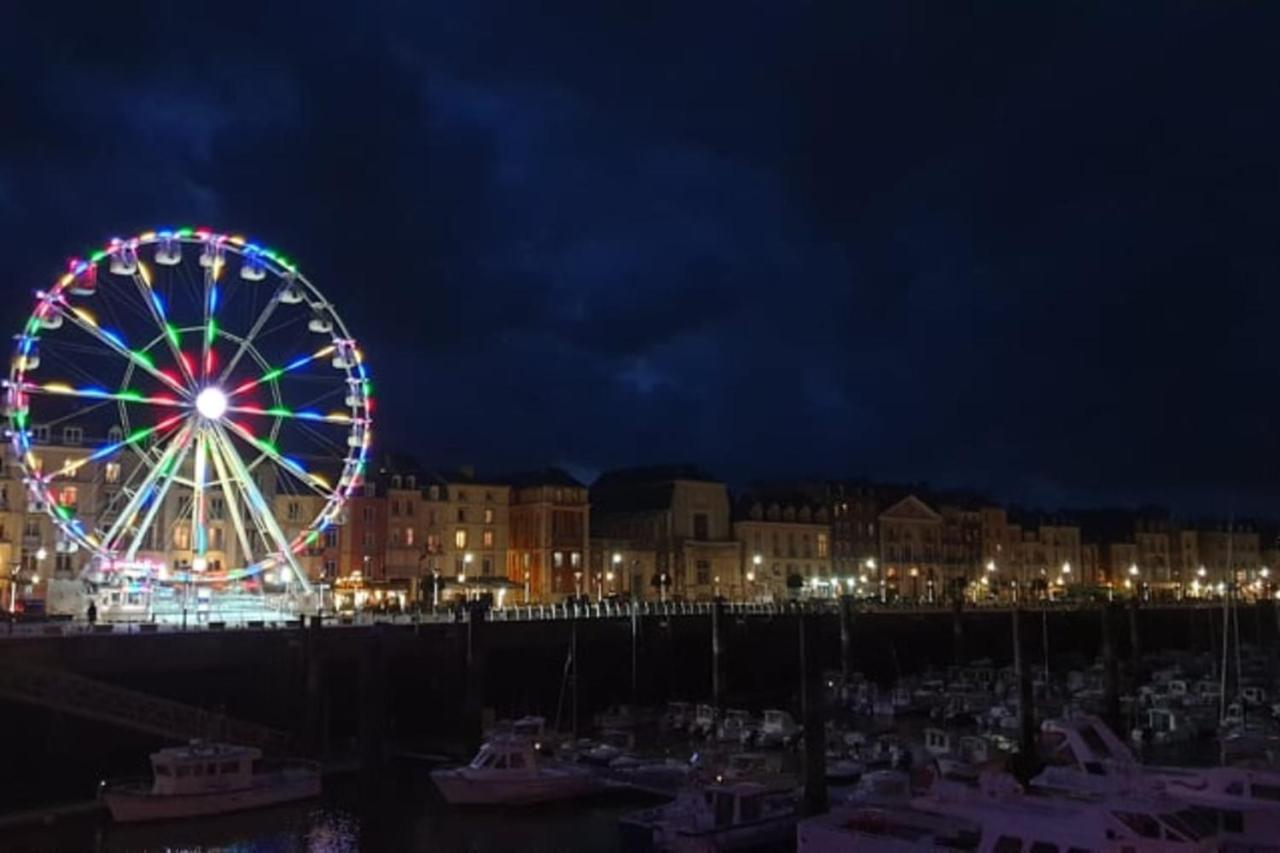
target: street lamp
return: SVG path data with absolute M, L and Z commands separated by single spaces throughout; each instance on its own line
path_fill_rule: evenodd
M 614 589 L 613 584 L 616 576 L 621 570 L 621 566 L 623 559 L 621 553 L 616 552 L 612 555 L 611 564 L 611 568 L 607 574 L 607 578 L 609 585 L 609 591 L 612 596 Z
M 883 575 L 877 572 L 877 564 L 874 558 L 869 557 L 864 562 L 864 567 L 870 572 L 876 572 L 878 578 L 879 596 L 880 602 L 883 603 L 886 601 L 886 587 Z
M 583 574 L 581 570 L 578 570 L 573 573 L 575 580 L 575 598 L 581 598 L 582 594 L 581 587 L 582 578 Z

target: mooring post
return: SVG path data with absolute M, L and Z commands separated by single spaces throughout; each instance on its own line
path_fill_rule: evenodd
M 574 737 L 578 738 L 579 688 L 578 630 L 578 620 L 576 616 L 570 620 L 570 633 L 571 697 L 571 730 Z
M 1025 760 L 1033 760 L 1035 752 L 1035 713 L 1030 665 L 1023 646 L 1023 638 L 1021 629 L 1022 617 L 1021 607 L 1015 604 L 1011 611 L 1015 677 L 1018 683 L 1018 704 L 1020 743 L 1021 753 Z
M 1119 673 L 1114 634 L 1114 604 L 1107 603 L 1100 609 L 1101 625 L 1101 643 L 1104 672 L 1104 696 L 1103 707 L 1105 720 L 1115 732 L 1120 732 Z
M 805 752 L 804 813 L 810 816 L 825 812 L 828 808 L 826 778 L 826 751 L 823 694 L 821 684 L 821 669 L 818 657 L 818 642 L 817 619 L 802 603 L 797 616 L 798 628 L 799 667 L 801 675 L 801 697 Z
M 851 679 L 853 669 L 852 662 L 852 638 L 853 600 L 851 595 L 843 595 L 840 599 L 840 607 L 839 611 L 840 625 L 841 665 L 841 694 L 845 692 Z
M 953 662 L 958 666 L 963 665 L 964 659 L 963 626 L 963 608 L 964 600 L 962 591 L 958 591 L 953 595 L 952 604 L 952 626 Z
M 1139 613 L 1139 598 L 1136 593 L 1131 599 L 1128 611 L 1130 644 L 1130 661 L 1133 668 L 1132 676 L 1135 680 L 1138 676 L 1138 670 L 1141 653 L 1141 648 L 1138 619 Z
M 324 739 L 322 735 L 323 707 L 325 700 L 322 681 L 323 672 L 321 658 L 322 626 L 320 616 L 310 616 L 305 634 L 304 646 L 305 664 L 305 688 L 302 738 L 304 748 L 309 755 L 323 756 L 325 749 Z
M 359 668 L 359 737 L 361 761 L 361 770 L 366 782 L 376 782 L 385 759 L 385 729 L 386 687 L 382 624 L 375 624 L 368 631 L 362 644 Z
M 718 714 L 722 714 L 724 705 L 723 688 L 723 602 L 718 596 L 714 601 L 710 612 L 712 672 L 711 674 L 712 702 Z
M 469 752 L 473 753 L 478 750 L 483 739 L 483 708 L 487 663 L 484 636 L 486 625 L 488 609 L 484 602 L 472 602 L 468 609 L 465 630 L 465 665 L 464 740 Z
M 640 627 L 639 604 L 637 600 L 633 598 L 631 602 L 631 692 L 631 702 L 634 710 L 640 706 L 639 686 L 639 673 L 638 652 Z

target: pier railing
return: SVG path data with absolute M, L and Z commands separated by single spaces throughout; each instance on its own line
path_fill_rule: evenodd
M 401 613 L 328 613 L 270 619 L 200 618 L 184 622 L 164 621 L 113 622 L 92 624 L 82 620 L 0 622 L 0 640 L 11 639 L 95 635 L 139 635 L 252 630 L 296 630 L 318 619 L 326 629 L 358 628 L 381 624 L 405 626 L 466 622 L 472 617 L 470 609 L 462 607 L 441 608 Z M 486 619 L 495 622 L 528 622 L 597 619 L 628 619 L 632 617 L 708 617 L 717 604 L 709 601 L 605 601 L 569 601 L 553 603 L 514 604 L 486 610 Z M 839 600 L 804 600 L 800 601 L 719 602 L 725 616 L 751 616 L 766 617 L 793 614 L 802 609 L 811 613 L 838 613 Z M 950 604 L 854 602 L 855 614 L 929 615 L 952 612 Z M 1107 603 L 1090 601 L 1046 602 L 1024 602 L 1020 607 L 1027 612 L 1059 612 L 1097 610 Z M 1143 609 L 1188 609 L 1221 608 L 1220 601 L 1151 601 L 1141 605 Z M 1008 603 L 965 604 L 964 613 L 1007 612 L 1014 607 Z

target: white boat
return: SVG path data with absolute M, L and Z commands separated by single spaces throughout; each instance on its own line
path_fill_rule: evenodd
M 1274 849 L 1280 834 L 1280 771 L 1243 767 L 1220 767 L 1212 768 L 1148 766 L 1140 764 L 1121 740 L 1098 718 L 1084 715 L 1064 720 L 1047 720 L 1042 727 L 1042 740 L 1049 748 L 1049 765 L 1031 784 L 1040 790 L 1107 797 L 1134 792 L 1159 791 L 1181 803 L 1212 815 L 1222 841 L 1234 848 Z
M 528 804 L 581 797 L 599 790 L 603 783 L 588 768 L 555 762 L 542 758 L 531 741 L 522 737 L 493 739 L 482 746 L 470 764 L 458 768 L 433 770 L 430 777 L 446 801 L 451 804 L 495 805 L 500 804 Z
M 736 709 L 729 709 L 716 728 L 716 739 L 722 742 L 740 743 L 751 740 L 758 726 L 752 716 L 748 711 Z
M 798 817 L 797 803 L 793 787 L 785 785 L 768 785 L 755 782 L 734 782 L 682 790 L 671 803 L 624 816 L 619 822 L 624 849 L 686 853 L 709 853 L 753 848 L 781 843 L 792 837 Z
M 758 734 L 757 740 L 763 746 L 786 746 L 794 742 L 802 732 L 801 728 L 787 711 L 774 709 L 768 709 L 763 712 L 763 719 Z
M 122 822 L 161 820 L 219 814 L 256 808 L 318 796 L 321 789 L 320 767 L 313 762 L 297 761 L 265 762 L 257 748 L 221 744 L 196 742 L 186 746 L 161 749 L 151 755 L 153 780 L 103 781 L 99 793 L 115 821 Z
M 941 782 L 927 795 L 912 800 L 909 806 L 861 803 L 801 822 L 796 829 L 798 853 L 897 853 L 942 849 L 967 850 L 988 853 L 1011 851 L 1088 850 L 1109 853 L 1154 853 L 1167 850 L 1204 851 L 1220 849 L 1213 825 L 1199 812 L 1166 798 L 1116 796 L 1105 802 L 1031 796 L 1021 793 L 1007 776 L 988 776 L 986 789 Z

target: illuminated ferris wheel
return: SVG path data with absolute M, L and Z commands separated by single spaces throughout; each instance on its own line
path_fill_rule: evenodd
M 47 291 L 38 291 L 34 310 L 18 337 L 6 390 L 8 424 L 31 504 L 51 515 L 64 545 L 93 556 L 85 571 L 109 578 L 116 573 L 145 574 L 155 583 L 228 585 L 267 573 L 296 591 L 311 591 L 300 557 L 319 546 L 328 529 L 340 521 L 345 502 L 362 480 L 370 439 L 371 389 L 362 353 L 331 303 L 281 254 L 236 236 L 183 227 L 115 240 L 69 268 Z

